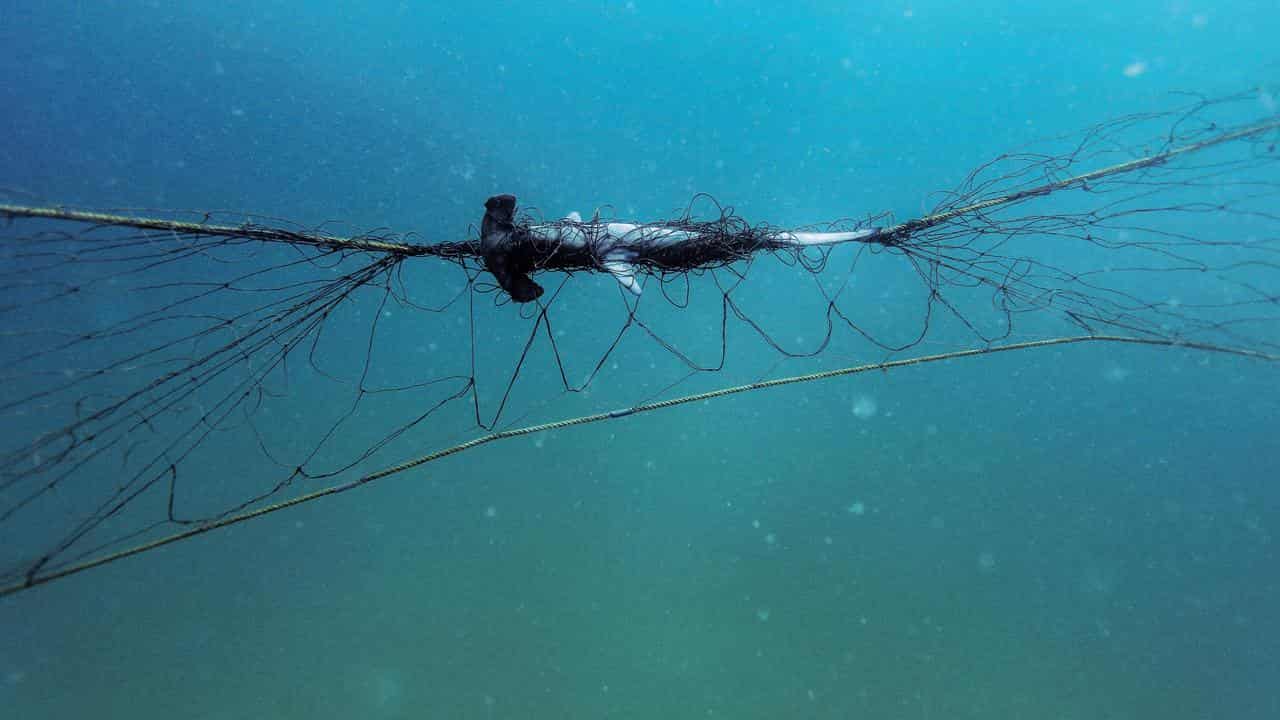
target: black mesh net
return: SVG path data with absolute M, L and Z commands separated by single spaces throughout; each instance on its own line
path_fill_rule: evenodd
M 1274 355 L 1280 344 L 1280 212 L 1280 157 L 1275 148 L 1280 122 L 1253 92 L 1211 100 L 1194 98 L 1177 111 L 1123 118 L 987 162 L 939 199 L 929 215 L 897 224 L 888 215 L 868 215 L 809 228 L 818 231 L 882 228 L 864 241 L 800 248 L 777 242 L 781 228 L 748 222 L 705 195 L 668 219 L 642 226 L 650 231 L 685 230 L 698 239 L 678 247 L 650 247 L 634 264 L 644 292 L 628 294 L 590 258 L 534 246 L 532 270 L 548 291 L 534 302 L 515 306 L 485 270 L 477 240 L 432 244 L 383 232 L 344 235 L 336 225 L 309 227 L 227 213 L 120 211 L 115 215 L 32 208 L 11 193 L 0 240 L 4 442 L 0 479 L 0 583 L 16 588 L 122 551 L 206 528 L 333 486 L 350 485 L 414 456 L 529 421 L 650 401 L 714 384 L 730 366 L 749 379 L 768 378 L 793 359 L 828 363 L 887 358 L 916 347 L 959 348 L 1068 333 L 1125 335 L 1184 343 L 1217 343 Z M 516 224 L 587 228 L 605 219 L 545 221 L 534 210 Z

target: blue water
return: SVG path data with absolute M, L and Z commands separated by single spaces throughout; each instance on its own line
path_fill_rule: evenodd
M 0 714 L 6 717 L 469 717 L 1265 718 L 1280 717 L 1280 572 L 1276 367 L 1181 350 L 1083 346 L 983 358 L 784 388 L 492 445 L 350 492 L 0 600 Z M 620 218 L 665 219 L 705 191 L 751 220 L 790 226 L 884 213 L 915 218 L 988 157 L 1123 114 L 1153 112 L 1181 103 L 1170 91 L 1227 93 L 1275 81 L 1280 12 L 1261 2 L 905 3 L 759 2 L 359 3 L 282 1 L 158 3 L 0 2 L 0 186 L 24 200 L 73 206 L 252 211 L 311 225 L 335 219 L 348 228 L 391 228 L 430 242 L 468 238 L 492 193 L 511 192 L 550 216 L 608 206 Z M 638 403 L 682 378 L 669 356 L 636 339 L 584 397 L 537 391 L 559 381 L 544 349 L 524 376 L 512 424 Z M 565 352 L 579 377 L 619 311 L 611 280 L 575 277 Z M 378 369 L 406 383 L 420 365 L 467 362 L 466 332 L 418 336 L 408 313 Z M 680 386 L 687 391 L 779 374 L 777 356 L 739 331 L 729 344 L 734 367 Z M 267 463 L 247 444 L 189 476 L 230 497 Z M 713 301 L 666 317 L 685 347 L 714 362 L 720 309 Z M 406 436 L 387 459 L 404 459 L 474 434 L 464 413 Z M 800 299 L 806 273 L 777 264 L 752 268 L 763 299 Z M 282 408 L 300 428 L 332 404 L 324 391 L 300 382 Z M 512 358 L 518 309 L 488 307 L 497 364 Z M 885 351 L 842 343 L 804 371 L 885 359 Z M 796 336 L 823 325 L 811 293 L 794 304 Z M 879 307 L 889 325 L 917 320 L 888 293 Z M 92 311 L 107 318 L 138 299 L 124 296 Z M 359 357 L 329 347 L 338 366 Z M 449 358 L 421 354 L 426 338 Z

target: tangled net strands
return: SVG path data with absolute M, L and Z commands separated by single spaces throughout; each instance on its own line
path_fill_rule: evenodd
M 892 225 L 886 215 L 830 224 L 820 229 L 879 228 L 863 240 L 834 246 L 795 248 L 771 240 L 788 231 L 749 223 L 716 205 L 710 218 L 697 218 L 692 205 L 676 219 L 641 227 L 695 233 L 699 241 L 677 253 L 650 252 L 635 263 L 646 291 L 582 310 L 566 290 L 573 275 L 604 273 L 588 256 L 531 246 L 532 270 L 559 280 L 549 294 L 517 309 L 490 281 L 477 240 L 424 244 L 388 232 L 346 236 L 272 220 L 220 221 L 218 213 L 153 217 L 5 204 L 0 315 L 5 320 L 1 406 L 7 429 L 0 484 L 0 596 L 349 489 L 491 442 L 774 386 L 993 353 L 1086 342 L 1172 346 L 1271 361 L 1280 360 L 1280 214 L 1273 211 L 1280 189 L 1279 116 L 1264 114 L 1268 95 L 1251 92 L 1108 122 L 1043 151 L 1004 155 L 977 169 L 923 217 Z M 822 357 L 847 346 L 884 355 L 942 341 L 980 347 L 876 362 L 670 397 L 679 382 L 725 368 L 732 326 L 772 348 L 776 359 Z M 586 395 L 628 342 L 666 359 L 655 384 L 622 408 L 518 428 L 521 410 L 569 394 Z M 775 327 L 766 319 L 770 293 L 748 273 L 765 255 L 813 276 L 818 331 L 806 342 L 783 341 L 792 323 Z M 895 288 L 880 299 L 916 308 L 915 322 L 876 322 L 861 286 L 878 281 Z M 712 353 L 700 353 L 664 321 L 718 318 Z M 536 354 L 550 358 L 558 382 L 523 394 L 522 373 Z M 593 345 L 584 377 L 562 334 L 565 318 Z M 326 401 L 313 412 L 299 412 L 294 398 L 320 392 Z M 480 435 L 422 454 L 462 427 Z M 527 214 L 519 224 L 590 229 L 572 218 L 546 224 Z M 870 262 L 899 272 L 862 279 Z M 1075 332 L 1046 338 L 1044 319 Z M 1023 341 L 1025 324 L 1040 336 Z

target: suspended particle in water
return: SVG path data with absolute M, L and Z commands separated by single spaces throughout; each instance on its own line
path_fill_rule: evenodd
M 977 563 L 980 571 L 984 573 L 989 573 L 994 571 L 996 564 L 996 559 L 993 553 L 988 551 L 985 551 L 979 554 Z
M 1113 365 L 1107 368 L 1104 372 L 1104 377 L 1108 382 L 1117 383 L 1123 382 L 1130 376 L 1131 372 L 1129 369 Z
M 1148 65 L 1145 61 L 1139 60 L 1129 64 L 1124 68 L 1123 73 L 1125 77 L 1134 78 L 1138 77 L 1146 73 L 1148 69 Z
M 852 406 L 852 413 L 855 417 L 865 420 L 874 417 L 878 411 L 878 406 L 874 398 L 864 395 L 860 395 L 855 400 Z

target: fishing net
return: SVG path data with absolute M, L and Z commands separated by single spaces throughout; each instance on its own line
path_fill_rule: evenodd
M 534 302 L 514 304 L 486 269 L 478 238 L 437 243 L 386 231 L 351 232 L 335 223 L 308 225 L 225 212 L 88 211 L 41 205 L 12 192 L 0 209 L 0 295 L 3 441 L 0 480 L 0 582 L 6 593 L 366 483 L 487 442 L 580 422 L 602 422 L 684 401 L 781 384 L 783 370 L 804 370 L 814 379 L 848 372 L 843 364 L 883 368 L 937 359 L 1090 339 L 1173 345 L 1273 359 L 1280 350 L 1280 155 L 1274 149 L 1280 126 L 1270 94 L 1253 91 L 1219 99 L 1190 98 L 1178 110 L 1121 118 L 984 163 L 920 217 L 899 222 L 883 212 L 803 228 L 752 224 L 707 195 L 644 229 L 696 233 L 698 243 L 649 255 L 634 268 L 642 292 L 627 292 L 589 256 L 534 246 L 522 263 L 546 289 Z M 787 232 L 868 229 L 878 232 L 858 241 L 802 248 L 774 241 Z M 610 217 L 546 219 L 535 208 L 516 217 L 516 226 L 588 230 Z

